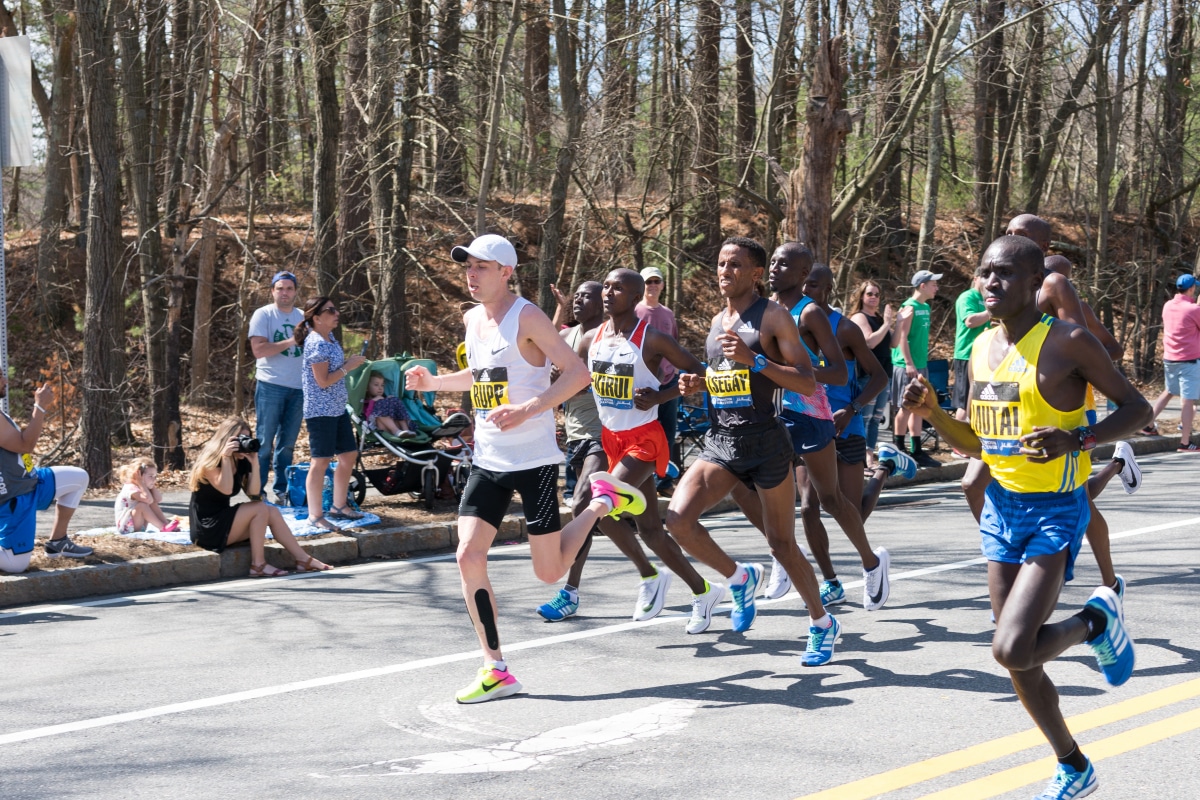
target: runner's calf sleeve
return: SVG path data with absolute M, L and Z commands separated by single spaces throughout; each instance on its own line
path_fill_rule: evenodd
M 474 596 L 477 614 L 484 629 L 486 640 L 489 647 L 494 650 L 499 650 L 500 647 L 498 633 L 490 596 L 486 589 L 478 589 Z

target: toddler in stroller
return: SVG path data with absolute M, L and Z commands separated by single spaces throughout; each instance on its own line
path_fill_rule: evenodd
M 410 428 L 410 417 L 404 406 L 402 397 L 385 397 L 385 379 L 382 373 L 374 371 L 370 373 L 363 410 L 363 416 L 367 424 L 377 430 L 382 430 L 400 439 L 411 439 L 418 435 Z

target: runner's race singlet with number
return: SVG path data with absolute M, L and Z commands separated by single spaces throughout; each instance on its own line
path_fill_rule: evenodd
M 596 403 L 590 385 L 586 390 L 570 398 L 563 403 L 564 417 L 564 434 L 567 442 L 589 439 L 599 440 L 601 436 L 601 423 Z M 568 333 L 565 339 L 573 352 L 577 352 L 577 348 L 583 333 L 582 325 L 575 325 Z
M 751 372 L 749 365 L 725 359 L 717 337 L 726 332 L 723 326 L 725 312 L 714 321 L 706 342 L 708 365 L 706 373 L 709 417 L 713 424 L 722 428 L 730 429 L 768 422 L 776 418 L 783 391 L 775 382 L 759 373 Z M 768 301 L 760 296 L 741 316 L 731 332 L 739 336 L 755 354 L 765 354 L 760 343 L 761 323 Z
M 824 420 L 833 420 L 833 413 L 824 384 L 818 383 L 813 395 L 804 395 L 784 389 L 782 404 L 786 410 Z M 803 296 L 789 311 L 798 328 L 803 310 L 813 302 L 809 297 Z M 801 335 L 801 342 L 809 356 L 812 366 L 816 367 L 821 361 L 819 355 L 812 350 Z
M 634 391 L 641 388 L 660 389 L 660 384 L 656 376 L 646 365 L 643 356 L 642 347 L 649 324 L 644 320 L 639 320 L 629 338 L 615 334 L 610 320 L 605 322 L 594 338 L 589 350 L 589 368 L 592 380 L 592 390 L 603 427 L 613 431 L 627 431 L 658 419 L 658 405 L 641 411 L 634 404 Z
M 516 427 L 503 431 L 487 420 L 488 414 L 500 406 L 520 404 L 544 393 L 550 386 L 550 361 L 538 368 L 528 363 L 522 355 L 518 346 L 519 320 L 522 309 L 531 303 L 522 298 L 517 298 L 489 339 L 482 339 L 479 333 L 486 314 L 483 306 L 477 306 L 466 313 L 466 355 L 473 377 L 471 396 L 476 418 L 474 463 L 484 469 L 500 472 L 510 472 L 563 462 L 563 454 L 558 448 L 553 410 L 547 410 L 526 420 Z
M 970 424 L 982 443 L 982 460 L 989 466 L 992 476 L 1007 490 L 1022 493 L 1060 493 L 1073 491 L 1086 482 L 1091 468 L 1090 453 L 1076 451 L 1044 464 L 1031 462 L 1020 451 L 1020 436 L 1030 433 L 1037 427 L 1053 427 L 1072 431 L 1086 424 L 1084 405 L 1069 412 L 1057 410 L 1045 400 L 1037 386 L 1037 365 L 1041 350 L 1055 320 L 1044 314 L 1040 321 L 1014 346 L 1009 349 L 994 371 L 989 365 L 989 349 L 1000 328 L 992 328 L 981 334 L 974 343 L 971 357 Z

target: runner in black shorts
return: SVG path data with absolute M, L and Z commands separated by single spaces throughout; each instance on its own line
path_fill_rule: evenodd
M 734 631 L 747 631 L 757 614 L 753 598 L 763 577 L 761 565 L 737 563 L 718 546 L 698 519 L 739 483 L 754 485 L 762 506 L 763 528 L 773 556 L 784 566 L 806 603 L 811 617 L 807 650 L 801 662 L 808 667 L 829 662 L 841 626 L 822 607 L 815 574 L 795 542 L 795 495 L 791 440 L 777 417 L 777 396 L 783 389 L 812 394 L 817 385 L 790 313 L 780 305 L 758 296 L 754 288 L 766 268 L 766 250 L 756 241 L 736 236 L 723 243 L 717 262 L 718 289 L 728 305 L 713 319 L 707 342 L 708 367 L 706 376 L 685 373 L 679 378 L 681 396 L 707 388 L 711 427 L 699 460 L 685 473 L 671 501 L 666 522 L 671 533 L 689 553 L 728 578 L 734 602 L 732 621 Z

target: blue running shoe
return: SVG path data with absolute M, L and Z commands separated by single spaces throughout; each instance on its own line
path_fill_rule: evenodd
M 733 632 L 743 632 L 749 629 L 752 625 L 756 616 L 756 607 L 754 599 L 763 576 L 763 566 L 756 564 L 744 564 L 747 574 L 747 580 L 741 584 L 728 586 L 732 596 L 734 607 L 731 614 Z
M 1092 794 L 1098 787 L 1098 781 L 1092 764 L 1089 759 L 1084 770 L 1078 771 L 1064 764 L 1058 764 L 1055 776 L 1043 791 L 1032 800 L 1072 800 Z
M 837 638 L 840 634 L 840 624 L 833 615 L 829 615 L 832 624 L 827 628 L 809 626 L 809 638 L 805 654 L 801 658 L 802 667 L 820 666 L 829 663 L 832 659 Z
M 562 621 L 568 617 L 573 616 L 577 611 L 579 603 L 577 598 L 572 600 L 571 595 L 564 589 L 560 589 L 555 597 L 549 602 L 538 607 L 536 612 L 547 621 L 552 622 Z
M 882 443 L 878 447 L 878 461 L 883 462 L 891 462 L 894 471 L 899 473 L 910 480 L 916 477 L 918 465 L 912 457 L 890 444 Z
M 844 603 L 846 600 L 844 589 L 840 583 L 834 583 L 827 580 L 822 583 L 820 590 L 820 594 L 822 605 L 827 607 L 833 605 Z
M 1086 643 L 1093 649 L 1105 679 L 1110 685 L 1119 686 L 1128 680 L 1134 668 L 1135 658 L 1133 642 L 1125 629 L 1120 598 L 1111 588 L 1101 586 L 1094 591 L 1086 605 L 1104 614 L 1107 621 L 1105 631 Z

